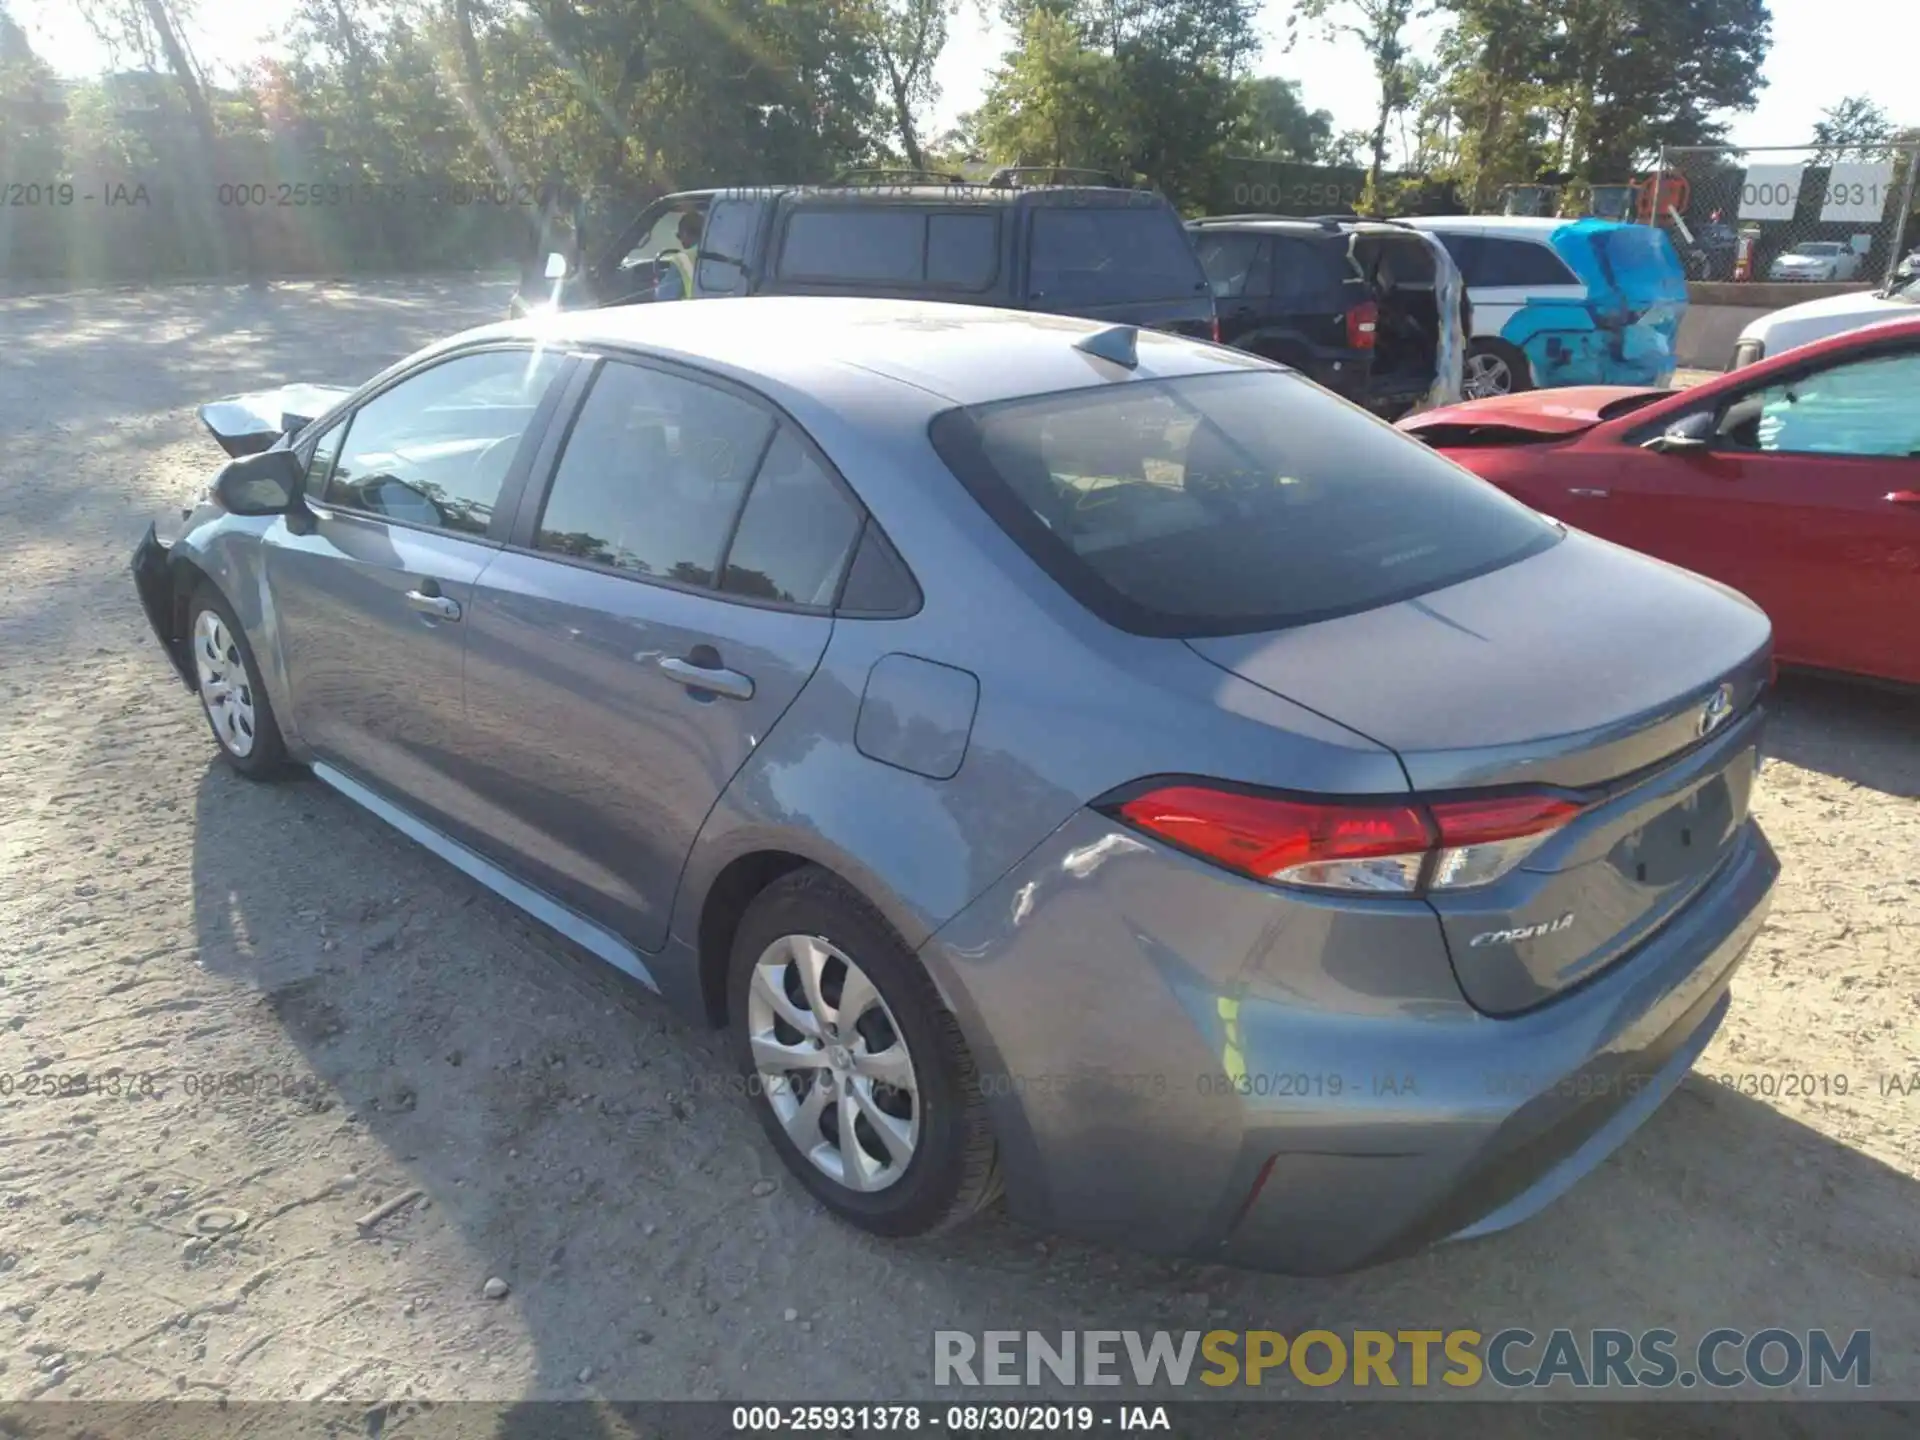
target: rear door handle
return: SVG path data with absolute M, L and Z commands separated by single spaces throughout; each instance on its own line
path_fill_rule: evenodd
M 1889 493 L 1886 497 L 1887 501 L 1898 505 L 1920 506 L 1920 491 L 1908 490 L 1900 490 Z
M 463 612 L 459 602 L 445 596 L 420 589 L 406 591 L 405 597 L 409 605 L 417 611 L 448 621 L 459 621 Z
M 1572 496 L 1587 498 L 1607 498 L 1610 492 L 1603 488 L 1577 487 L 1569 487 L 1568 494 Z
M 691 691 L 704 691 L 742 701 L 751 699 L 754 693 L 754 681 L 746 675 L 719 666 L 717 654 L 710 654 L 714 664 L 709 666 L 697 662 L 710 657 L 700 652 L 710 647 L 697 647 L 692 658 L 662 657 L 657 662 L 662 672 Z

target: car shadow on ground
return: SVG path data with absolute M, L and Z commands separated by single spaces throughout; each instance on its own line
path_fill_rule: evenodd
M 1874 1329 L 1876 1378 L 1920 1392 L 1910 1318 L 1920 1245 L 1920 1188 L 1905 1175 L 1717 1079 L 1694 1075 L 1625 1149 L 1538 1219 L 1500 1237 L 1442 1248 L 1353 1276 L 1305 1280 L 1139 1255 L 1032 1232 L 997 1213 L 951 1236 L 919 1243 L 881 1243 L 840 1226 L 783 1174 L 748 1110 L 720 1042 L 311 779 L 253 786 L 213 762 L 198 787 L 193 897 L 200 962 L 264 1004 L 338 1110 L 312 1123 L 355 1128 L 378 1147 L 391 1180 L 431 1196 L 441 1250 L 467 1257 L 446 1315 L 489 1311 L 474 1293 L 483 1274 L 509 1279 L 518 1341 L 533 1352 L 529 1397 L 577 1397 L 582 1366 L 597 1366 L 603 1393 L 619 1397 L 894 1398 L 935 1394 L 930 1367 L 934 1330 L 1433 1328 L 1671 1327 L 1687 1342 L 1718 1326 Z M 1697 1408 L 1686 1424 L 1661 1434 L 1724 1433 Z M 694 1352 L 658 1339 L 681 1327 L 707 1335 Z M 503 1425 L 501 1436 L 545 1433 L 532 1413 Z M 1756 1419 L 1723 1432 L 1767 1435 Z
M 1920 691 L 1885 689 L 1862 682 L 1790 673 L 1782 674 L 1764 748 L 1771 757 L 1904 799 L 1920 798 Z

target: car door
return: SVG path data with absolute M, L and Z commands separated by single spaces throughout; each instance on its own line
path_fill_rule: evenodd
M 1920 630 L 1900 622 L 1920 608 L 1920 348 L 1909 343 L 1819 364 L 1722 397 L 1707 450 L 1645 453 L 1620 466 L 1604 500 L 1608 522 L 1602 533 L 1733 585 L 1765 607 L 1775 624 L 1777 650 L 1785 661 L 1920 682 Z
M 758 398 L 696 373 L 623 359 L 599 360 L 558 453 L 543 493 L 531 487 L 511 544 L 481 576 L 470 613 L 466 678 L 473 784 L 487 809 L 488 842 L 503 863 L 562 903 L 645 951 L 662 943 L 681 866 L 718 795 L 810 678 L 830 637 L 835 593 L 865 516 L 806 438 Z
M 432 361 L 363 400 L 326 430 L 314 444 L 303 514 L 275 524 L 264 540 L 264 567 L 289 678 L 297 733 L 316 754 L 445 827 L 459 812 L 454 760 L 460 744 L 464 626 L 474 580 L 496 554 L 507 524 L 501 506 L 525 472 L 527 443 L 563 361 L 559 355 L 514 346 L 475 350 Z

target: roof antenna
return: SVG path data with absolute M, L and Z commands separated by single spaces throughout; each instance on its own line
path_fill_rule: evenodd
M 1131 369 L 1138 366 L 1137 345 L 1137 327 L 1130 325 L 1119 325 L 1100 330 L 1075 342 L 1073 348 L 1100 359 Z

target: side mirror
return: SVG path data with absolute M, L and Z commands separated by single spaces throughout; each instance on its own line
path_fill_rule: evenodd
M 1714 431 L 1714 417 L 1709 412 L 1695 412 L 1676 421 L 1665 431 L 1644 442 L 1641 448 L 1659 453 L 1676 454 L 1692 454 L 1703 453 L 1709 449 Z
M 554 251 L 547 255 L 544 268 L 544 278 L 551 281 L 564 279 L 568 272 L 568 260 L 562 252 Z
M 283 514 L 295 508 L 304 478 L 304 467 L 291 449 L 275 449 L 232 460 L 218 473 L 213 485 L 213 495 L 220 505 L 230 513 L 243 516 L 261 516 Z

